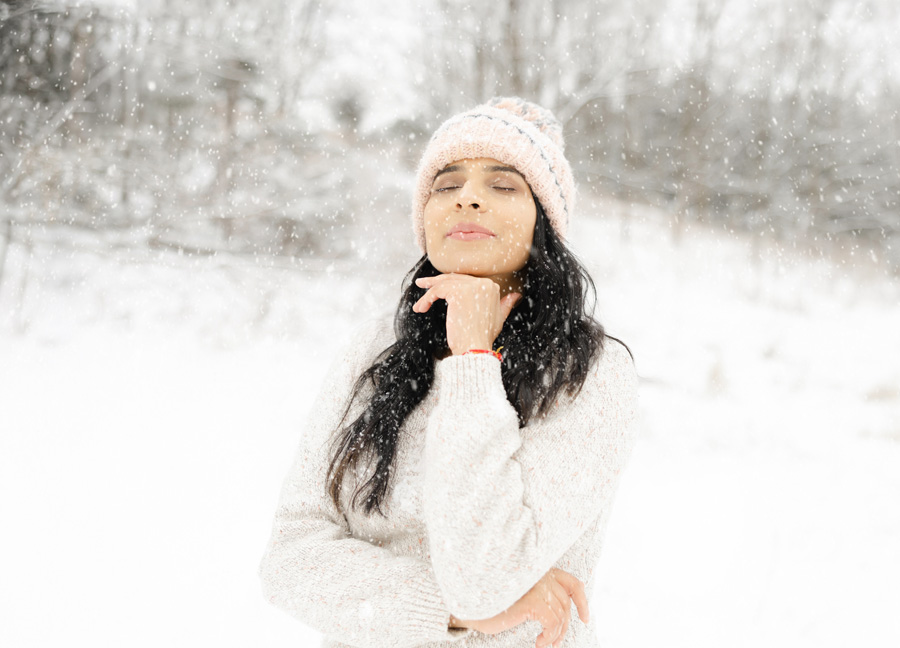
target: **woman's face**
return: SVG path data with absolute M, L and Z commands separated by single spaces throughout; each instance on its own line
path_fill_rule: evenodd
M 536 207 L 530 188 L 524 178 L 513 168 L 490 158 L 471 158 L 454 162 L 437 173 L 433 181 L 431 193 L 424 210 L 424 224 L 427 254 L 432 265 L 442 273 L 454 272 L 483 277 L 510 274 L 524 267 L 529 257 L 536 220 Z

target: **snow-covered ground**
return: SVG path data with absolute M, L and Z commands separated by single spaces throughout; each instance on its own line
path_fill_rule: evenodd
M 320 377 L 356 319 L 396 303 L 401 278 L 417 257 L 406 220 L 356 233 L 363 263 L 295 264 L 129 252 L 103 254 L 37 248 L 29 260 L 14 246 L 0 293 L 0 521 L 0 646 L 315 646 L 321 636 L 263 601 L 256 574 L 280 487 Z M 900 645 L 900 302 L 900 283 L 879 273 L 864 256 L 839 264 L 766 248 L 757 256 L 745 238 L 723 237 L 694 227 L 674 246 L 663 214 L 596 202 L 572 226 L 571 241 L 597 282 L 601 320 L 633 349 L 642 382 L 642 436 L 622 482 L 591 602 L 592 622 L 607 647 L 891 647 Z

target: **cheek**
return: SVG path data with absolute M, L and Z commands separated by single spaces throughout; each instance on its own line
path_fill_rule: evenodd
M 519 247 L 523 247 L 526 249 L 530 249 L 533 240 L 533 236 L 536 220 L 535 216 L 524 220 L 518 219 L 511 233 L 515 244 Z
M 432 235 L 435 227 L 435 220 L 433 216 L 433 211 L 429 207 L 430 203 L 427 203 L 423 213 L 423 225 L 426 237 L 427 238 Z
M 522 224 L 522 228 L 516 232 L 516 244 L 515 265 L 521 267 L 526 263 L 530 257 L 534 234 L 535 219 Z
M 423 216 L 423 223 L 426 245 L 426 253 L 432 253 L 442 242 L 442 234 L 445 225 L 442 219 L 435 215 L 435 212 L 426 205 Z

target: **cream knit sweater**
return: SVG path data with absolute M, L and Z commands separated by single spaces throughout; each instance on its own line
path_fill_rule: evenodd
M 568 572 L 585 582 L 588 599 L 593 593 L 592 579 L 620 475 L 636 437 L 637 376 L 626 349 L 610 339 L 577 397 L 561 396 L 547 415 L 520 429 L 515 411 L 503 388 L 500 362 L 489 354 L 454 355 L 438 361 L 431 390 L 402 426 L 385 509 L 388 518 L 337 512 L 326 492 L 327 442 L 336 429 L 355 380 L 394 340 L 392 316 L 384 315 L 361 325 L 330 370 L 314 405 L 292 466 L 284 482 L 270 540 L 259 570 L 266 599 L 325 635 L 324 647 L 400 648 L 405 647 L 531 647 L 542 630 L 538 621 L 528 621 L 500 634 L 487 635 L 468 629 L 447 629 L 451 613 L 459 619 L 484 619 L 496 615 L 520 599 L 552 566 Z M 570 624 L 563 647 L 599 646 L 592 629 L 581 622 L 572 603 Z M 362 412 L 364 404 L 357 398 L 344 424 L 349 424 Z M 353 480 L 345 478 L 341 501 L 347 511 Z

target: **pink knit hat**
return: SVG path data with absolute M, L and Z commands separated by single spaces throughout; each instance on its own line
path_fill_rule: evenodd
M 467 158 L 492 158 L 516 168 L 528 183 L 534 196 L 540 202 L 551 225 L 563 240 L 575 205 L 575 184 L 571 168 L 565 157 L 562 126 L 549 110 L 517 97 L 493 98 L 483 105 L 449 118 L 433 134 L 419 163 L 413 202 L 413 228 L 416 240 L 422 252 L 426 252 L 424 225 L 424 208 L 430 196 L 434 175 L 449 164 Z

